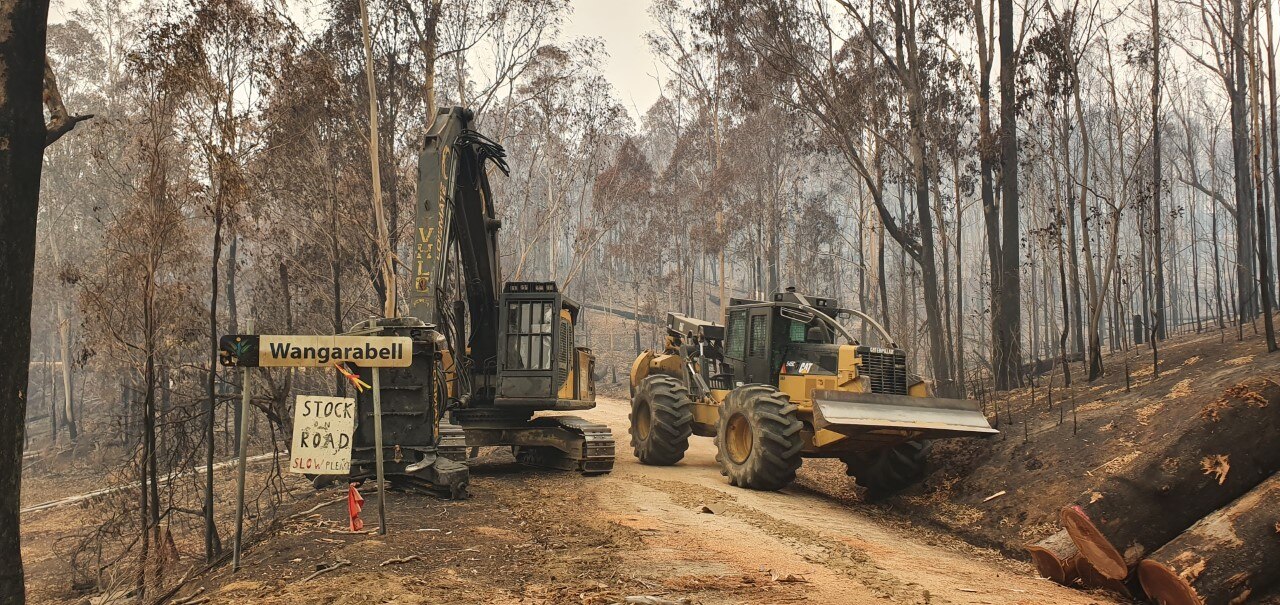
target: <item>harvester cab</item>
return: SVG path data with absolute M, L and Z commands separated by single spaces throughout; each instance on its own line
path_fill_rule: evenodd
M 863 312 L 841 308 L 835 300 L 805 296 L 791 288 L 767 301 L 731 299 L 723 325 L 670 312 L 665 347 L 660 353 L 645 351 L 634 362 L 631 371 L 632 398 L 631 429 L 633 451 L 646 464 L 674 464 L 684 456 L 690 435 L 716 437 L 717 459 L 732 484 L 755 489 L 778 489 L 790 483 L 803 457 L 840 458 L 872 498 L 895 492 L 923 478 L 930 439 L 996 434 L 974 401 L 934 397 L 930 383 L 907 369 L 907 357 L 884 328 Z M 877 335 L 877 346 L 863 345 L 839 320 L 857 317 Z

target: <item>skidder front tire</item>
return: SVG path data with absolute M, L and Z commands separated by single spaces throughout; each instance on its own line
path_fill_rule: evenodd
M 693 423 L 692 403 L 685 386 L 676 379 L 665 375 L 653 375 L 645 378 L 635 390 L 632 400 L 629 431 L 634 454 L 642 464 L 664 466 L 676 464 L 682 459 L 688 447 Z
M 803 425 L 797 415 L 797 406 L 791 404 L 787 395 L 768 385 L 747 385 L 733 390 L 726 399 L 721 411 L 715 443 L 717 447 L 717 461 L 732 485 L 757 490 L 778 490 L 792 483 L 802 462 L 800 453 L 803 446 L 801 432 Z
M 878 500 L 898 492 L 922 480 L 927 472 L 927 460 L 932 444 L 927 441 L 912 441 L 877 451 L 854 454 L 843 459 L 847 467 L 847 474 L 855 477 L 857 483 L 867 489 L 866 496 L 868 500 Z

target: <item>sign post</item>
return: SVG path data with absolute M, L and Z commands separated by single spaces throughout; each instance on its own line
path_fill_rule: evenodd
M 379 534 L 384 536 L 387 532 L 386 525 L 385 506 L 384 463 L 382 422 L 381 413 L 380 380 L 379 367 L 373 367 L 371 371 L 372 375 L 372 397 L 374 412 L 375 464 L 378 489 Z
M 238 469 L 236 511 L 236 525 L 233 550 L 233 572 L 239 570 L 243 530 L 243 517 L 246 474 L 247 442 L 248 438 L 247 431 L 248 425 L 249 407 L 251 399 L 251 368 L 245 367 L 243 371 L 238 451 Z M 248 331 L 252 332 L 254 328 L 254 319 L 249 319 L 247 325 Z
M 413 340 L 406 336 L 338 335 L 274 335 L 232 334 L 221 336 L 219 343 L 219 358 L 222 365 L 245 367 L 240 455 L 240 473 L 238 489 L 237 524 L 233 567 L 238 569 L 244 488 L 245 432 L 243 427 L 249 403 L 249 367 L 322 367 L 338 363 L 351 363 L 357 366 L 371 368 L 376 474 L 378 487 L 380 534 L 386 534 L 384 466 L 379 367 L 408 367 L 412 365 Z M 336 470 L 335 456 L 320 455 L 309 459 L 320 464 L 330 464 L 328 472 L 311 469 L 295 471 L 320 474 L 341 474 L 345 470 Z M 327 424 L 323 429 L 333 436 L 333 427 Z M 346 464 L 349 471 L 350 449 L 346 453 Z M 248 329 L 252 333 L 252 321 Z

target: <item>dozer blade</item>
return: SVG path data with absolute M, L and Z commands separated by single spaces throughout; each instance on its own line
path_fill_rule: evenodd
M 989 436 L 999 433 L 989 424 L 977 403 L 969 400 L 827 390 L 816 390 L 813 396 L 815 428 L 853 435 L 875 431 L 899 431 L 912 433 L 911 439 L 928 439 L 963 436 Z

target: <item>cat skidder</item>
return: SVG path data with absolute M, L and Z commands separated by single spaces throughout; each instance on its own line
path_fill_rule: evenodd
M 790 289 L 766 301 L 731 299 L 723 325 L 669 312 L 666 345 L 662 352 L 643 351 L 633 363 L 630 374 L 632 397 L 630 432 L 634 455 L 645 465 L 674 465 L 684 457 L 691 435 L 714 437 L 721 471 L 734 486 L 774 491 L 791 484 L 803 458 L 839 458 L 872 499 L 893 493 L 923 479 L 930 439 L 997 434 L 974 401 L 933 397 L 931 384 L 906 369 L 906 356 L 883 327 L 861 311 L 840 308 L 834 300 L 807 297 Z M 858 317 L 878 333 L 881 347 L 863 346 L 836 318 Z

